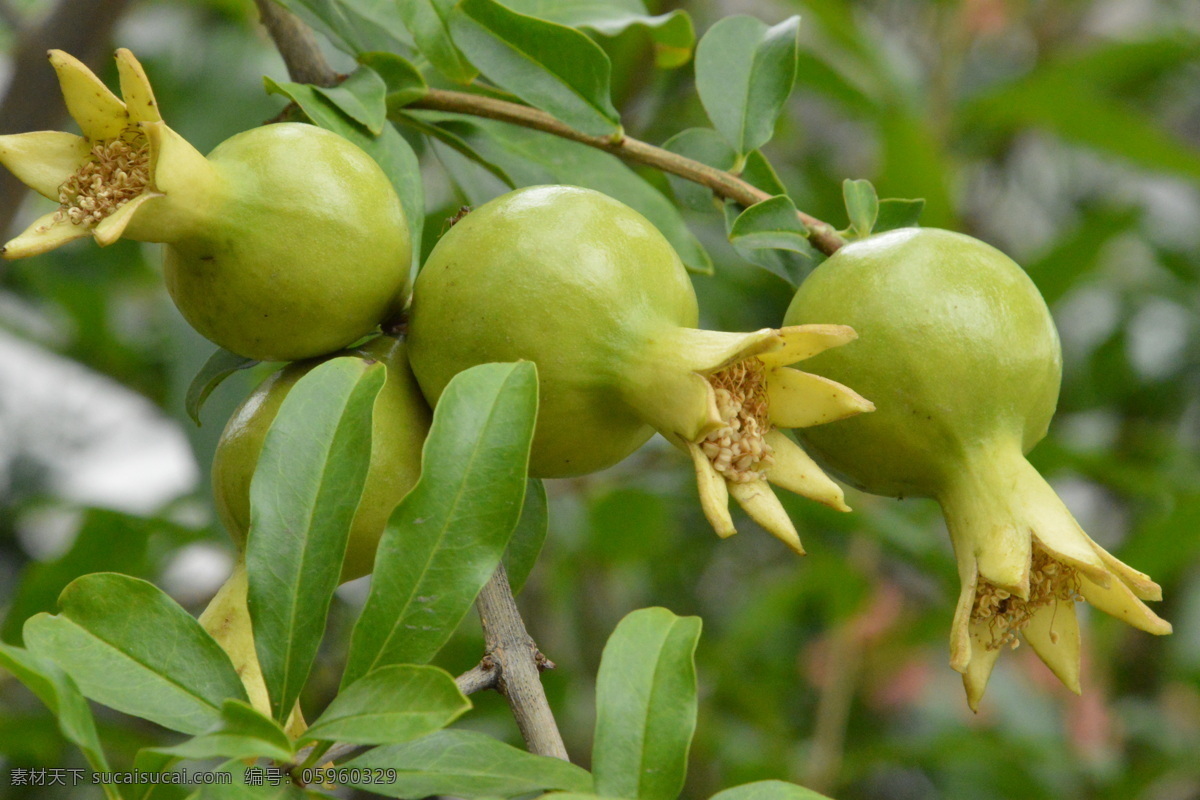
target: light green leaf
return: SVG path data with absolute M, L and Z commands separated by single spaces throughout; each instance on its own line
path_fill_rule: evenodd
M 614 156 L 591 147 L 525 128 L 459 115 L 421 112 L 420 116 L 450 129 L 469 141 L 474 149 L 502 168 L 519 185 L 554 183 L 582 186 L 600 191 L 628 205 L 651 221 L 674 247 L 690 271 L 711 275 L 712 263 L 707 253 L 687 227 L 678 209 L 661 193 Z
M 387 109 L 386 102 L 388 88 L 381 76 L 368 66 L 361 66 L 340 83 L 332 87 L 313 86 L 314 90 L 323 96 L 347 116 L 364 127 L 373 135 L 377 136 L 381 133 L 386 122 Z
M 530 361 L 511 364 L 483 364 L 462 372 L 451 380 L 438 402 L 423 452 L 422 477 L 393 513 L 378 547 L 370 593 L 352 635 L 342 686 L 347 688 L 369 672 L 390 664 L 426 662 L 441 648 L 469 609 L 499 563 L 521 512 L 537 404 L 536 366 Z
M 424 189 L 421 179 L 420 164 L 411 147 L 393 126 L 386 125 L 379 136 L 373 137 L 362 130 L 311 85 L 286 82 L 277 82 L 264 76 L 264 83 L 268 92 L 282 95 L 295 102 L 314 124 L 343 136 L 372 156 L 388 176 L 402 203 L 411 236 L 413 264 L 417 263 L 420 257 L 425 213 Z
M 776 121 L 794 85 L 797 64 L 799 17 L 792 17 L 771 28 L 754 17 L 737 15 L 721 19 L 703 36 L 696 50 L 696 86 L 702 103 L 713 125 L 739 154 L 745 154 L 760 147 L 772 138 Z
M 267 758 L 285 762 L 291 760 L 295 752 L 292 742 L 279 724 L 259 712 L 247 703 L 236 700 L 228 700 L 221 706 L 220 721 L 208 731 L 177 745 L 152 749 L 148 752 L 167 757 L 196 760 L 223 758 L 230 759 Z
M 488 160 L 477 151 L 463 138 L 445 127 L 429 122 L 417 115 L 401 112 L 393 112 L 393 119 L 435 139 L 442 144 L 456 151 L 492 174 L 510 189 L 517 186 L 502 168 Z
M 477 732 L 452 730 L 442 731 L 409 743 L 376 748 L 343 765 L 348 768 L 377 769 L 396 769 L 399 775 L 395 783 L 362 785 L 358 788 L 389 797 L 418 799 L 436 795 L 460 797 L 468 799 L 509 798 L 541 791 L 560 789 L 576 792 L 589 792 L 592 788 L 592 776 L 581 768 L 560 759 L 534 755 Z
M 697 692 L 694 653 L 700 635 L 701 621 L 698 617 L 679 617 L 664 608 L 648 608 L 630 613 L 620 622 L 604 647 L 597 681 L 597 717 L 592 758 L 596 794 L 644 800 L 676 800 L 686 777 L 688 752 L 696 724 Z
M 543 482 L 538 479 L 528 479 L 521 515 L 504 556 L 504 562 L 513 594 L 518 594 L 535 565 L 548 532 L 548 513 L 546 492 Z
M 712 796 L 711 800 L 830 800 L 826 796 L 801 786 L 776 780 L 765 780 L 735 787 L 722 791 Z
M 58 665 L 21 648 L 0 643 L 0 664 L 31 691 L 53 714 L 64 737 L 82 751 L 90 767 L 96 771 L 109 771 L 89 705 L 73 680 Z M 105 786 L 106 795 L 110 798 L 118 797 L 115 789 Z
M 413 41 L 406 31 L 402 10 L 408 3 L 397 3 L 392 0 L 356 0 L 349 2 L 342 0 L 275 0 L 327 35 L 340 48 L 352 54 L 370 51 L 392 51 L 413 46 Z
M 785 195 L 779 195 L 755 204 L 741 213 L 732 224 L 728 236 L 731 243 L 744 248 L 761 249 L 767 248 L 788 250 L 808 255 L 812 249 L 807 239 L 808 231 L 797 215 L 797 210 L 791 199 Z
M 372 69 L 383 79 L 386 89 L 386 106 L 388 110 L 399 108 L 425 96 L 428 92 L 428 86 L 421 72 L 408 60 L 394 53 L 386 52 L 365 52 L 358 55 L 359 63 Z
M 736 252 L 747 261 L 763 268 L 781 278 L 794 287 L 799 285 L 807 269 L 811 267 L 811 259 L 816 252 L 811 246 L 806 251 L 801 241 L 788 237 L 789 249 L 779 249 L 772 247 L 759 247 L 743 245 L 740 241 L 730 240 Z M 734 226 L 745 211 L 739 204 L 728 200 L 724 205 L 724 212 L 727 236 L 732 236 Z M 755 239 L 751 235 L 749 245 L 754 245 Z
M 321 715 L 304 733 L 302 740 L 372 744 L 389 744 L 407 742 L 440 730 L 471 708 L 471 703 L 459 690 L 453 677 L 440 668 L 405 664 L 381 667 L 369 673 L 341 691 Z
M 758 149 L 747 153 L 741 175 L 743 179 L 760 189 L 774 196 L 788 193 L 785 187 L 774 168 Z
M 200 410 L 206 399 L 217 386 L 233 373 L 257 365 L 259 361 L 235 354 L 219 347 L 207 360 L 201 369 L 193 378 L 187 390 L 185 401 L 185 409 L 191 419 L 197 426 L 201 425 Z
M 865 238 L 871 233 L 879 212 L 879 200 L 874 186 L 867 180 L 857 180 L 845 179 L 843 183 L 843 196 L 851 228 L 859 238 Z
M 285 397 L 267 433 L 250 487 L 250 525 L 245 554 L 248 576 L 248 598 L 257 651 L 276 719 L 285 720 L 305 683 L 322 636 L 332 595 L 338 584 L 350 526 L 360 497 L 369 465 L 373 403 L 385 379 L 384 365 L 346 356 L 322 363 L 300 378 Z
M 38 614 L 25 623 L 25 642 L 34 654 L 54 662 L 72 677 L 84 695 L 112 708 L 188 734 L 201 733 L 219 720 L 221 704 L 228 698 L 247 700 L 244 687 L 227 655 L 197 621 L 162 591 L 146 581 L 114 573 L 97 573 L 80 577 L 65 588 L 60 598 L 60 615 Z
M 514 12 L 492 0 L 461 0 L 450 20 L 454 40 L 484 74 L 499 86 L 584 133 L 596 136 L 618 136 L 621 131 L 619 115 L 611 101 L 610 75 L 611 65 L 605 52 L 584 34 L 571 28 Z
M 916 226 L 925 205 L 924 199 L 910 199 L 888 198 L 879 201 L 877 218 L 873 227 L 873 233 L 880 233 L 900 228 Z
M 732 171 L 736 169 L 739 159 L 737 152 L 729 145 L 721 135 L 711 128 L 691 128 L 678 133 L 663 144 L 664 149 L 723 171 Z M 676 198 L 682 206 L 699 211 L 715 211 L 719 207 L 714 204 L 712 191 L 697 183 L 669 174 L 668 179 Z

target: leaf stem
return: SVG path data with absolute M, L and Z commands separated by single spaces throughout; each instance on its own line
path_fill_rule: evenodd
M 567 125 L 546 112 L 513 102 L 477 94 L 431 88 L 425 96 L 405 107 L 473 115 L 537 130 L 603 150 L 631 162 L 651 167 L 703 185 L 720 197 L 747 207 L 767 199 L 771 196 L 738 176 L 628 136 L 617 138 L 587 135 Z M 264 25 L 274 40 L 292 80 L 326 86 L 336 83 L 340 78 L 327 63 L 312 34 L 302 22 L 270 0 L 255 0 Z M 832 225 L 799 210 L 797 216 L 807 229 L 809 241 L 821 252 L 831 256 L 844 242 Z

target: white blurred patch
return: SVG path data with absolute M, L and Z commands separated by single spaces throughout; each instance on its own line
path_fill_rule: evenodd
M 1149 380 L 1159 380 L 1174 374 L 1182 366 L 1190 332 L 1194 324 L 1191 314 L 1181 305 L 1161 297 L 1154 297 L 1145 302 L 1130 321 L 1127 330 L 1127 355 L 1134 370 L 1143 378 Z
M 177 423 L 163 415 L 150 401 L 116 382 L 49 351 L 0 331 L 0 496 L 10 491 L 14 467 L 19 464 L 39 482 L 35 489 L 80 506 L 95 506 L 141 515 L 152 513 L 174 499 L 193 490 L 200 475 L 188 441 Z
M 69 549 L 79 530 L 83 517 L 83 512 L 77 509 L 70 509 L 57 506 L 48 506 L 26 510 L 15 522 L 16 535 L 22 546 L 23 550 L 33 558 L 42 561 L 53 561 Z
M 1103 486 L 1082 477 L 1067 477 L 1051 481 L 1052 486 L 1087 535 L 1103 547 L 1110 549 L 1120 544 L 1126 536 L 1129 528 L 1127 511 L 1122 503 L 1118 502 Z
M 229 550 L 210 543 L 195 543 L 186 546 L 175 552 L 163 572 L 160 582 L 162 588 L 183 605 L 196 605 L 210 600 L 229 576 L 233 566 L 233 559 Z
M 348 582 L 338 587 L 336 591 L 338 598 L 352 606 L 360 608 L 365 606 L 371 584 L 371 576 L 367 575 Z
M 1056 307 L 1055 319 L 1059 329 L 1065 356 L 1069 359 L 1079 360 L 1085 357 L 1106 338 L 1111 335 L 1120 320 L 1120 302 L 1115 292 L 1095 286 L 1085 286 L 1071 292 Z

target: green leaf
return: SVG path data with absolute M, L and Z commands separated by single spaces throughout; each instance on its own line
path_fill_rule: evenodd
M 1063 297 L 1075 284 L 1098 266 L 1105 250 L 1111 241 L 1133 229 L 1142 220 L 1142 212 L 1133 208 L 1092 209 L 1075 229 L 1068 231 L 1044 253 L 1026 265 L 1026 270 L 1049 305 Z
M 425 212 L 424 189 L 421 179 L 420 164 L 411 147 L 393 126 L 386 125 L 379 136 L 373 137 L 364 131 L 311 85 L 287 82 L 278 82 L 264 76 L 264 83 L 268 92 L 282 95 L 295 102 L 314 124 L 343 136 L 372 156 L 388 176 L 401 201 L 411 236 L 413 264 L 417 264 L 420 256 Z
M 57 665 L 24 649 L 0 643 L 0 664 L 31 691 L 54 715 L 63 737 L 80 748 L 93 771 L 109 771 L 89 705 L 73 680 Z M 111 798 L 117 797 L 116 792 L 106 786 L 106 794 Z
M 231 759 L 266 758 L 287 762 L 296 754 L 292 742 L 279 724 L 259 712 L 245 702 L 230 699 L 223 704 L 220 711 L 220 721 L 207 732 L 174 746 L 150 749 L 150 753 L 182 759 L 203 760 L 219 758 Z
M 816 252 L 814 248 L 802 249 L 803 245 L 795 239 L 789 239 L 789 244 L 798 249 L 778 249 L 771 247 L 757 247 L 744 245 L 739 241 L 730 238 L 736 252 L 744 259 L 767 270 L 786 281 L 794 287 L 799 285 L 807 269 L 811 267 L 810 260 Z M 728 200 L 724 205 L 724 211 L 727 236 L 732 236 L 735 224 L 745 212 L 739 204 Z M 753 235 L 748 243 L 755 244 Z
M 471 708 L 471 703 L 458 688 L 453 677 L 440 668 L 405 664 L 387 666 L 374 670 L 341 691 L 302 736 L 303 740 L 373 744 L 390 744 L 407 742 L 440 730 Z
M 712 796 L 711 800 L 830 800 L 826 796 L 801 786 L 776 780 L 764 780 L 727 789 Z
M 266 780 L 266 767 L 256 765 L 249 767 L 241 760 L 232 760 L 219 764 L 213 772 L 230 774 L 231 782 L 227 784 L 212 784 L 203 786 L 197 791 L 188 797 L 188 800 L 302 800 L 306 798 L 329 797 L 322 793 L 305 791 L 295 786 L 282 774 L 278 785 L 272 785 L 272 781 Z M 256 780 L 250 776 L 257 776 Z
M 250 525 L 245 556 L 248 574 L 248 602 L 255 634 L 255 644 L 276 719 L 285 720 L 306 681 L 323 634 L 330 601 L 337 586 L 349 532 L 369 467 L 373 404 L 386 376 L 383 365 L 345 356 L 322 363 L 301 377 L 286 395 L 266 435 L 250 487 Z
M 343 0 L 275 0 L 329 36 L 338 47 L 352 54 L 370 51 L 393 51 L 403 47 L 411 47 L 413 42 L 405 30 L 406 22 L 402 15 L 404 7 L 411 3 L 397 3 L 390 0 L 356 0 L 350 3 Z
M 759 150 L 754 150 L 746 155 L 741 175 L 742 179 L 773 196 L 787 194 L 787 190 L 774 168 Z
M 664 149 L 723 171 L 731 171 L 737 168 L 739 158 L 738 154 L 721 135 L 711 128 L 691 128 L 678 133 L 663 144 Z M 712 190 L 692 181 L 668 174 L 668 179 L 676 198 L 682 206 L 699 211 L 715 211 L 719 206 L 714 205 Z
M 24 634 L 29 650 L 56 663 L 73 678 L 85 696 L 118 710 L 185 733 L 197 734 L 219 721 L 221 704 L 228 698 L 247 700 L 245 689 L 227 655 L 197 621 L 162 591 L 146 581 L 114 573 L 98 573 L 78 578 L 62 591 L 60 615 L 39 614 L 26 622 Z
M 740 247 L 756 249 L 780 249 L 806 254 L 811 253 L 812 249 L 807 238 L 808 230 L 798 217 L 796 207 L 790 198 L 785 195 L 779 195 L 757 203 L 739 214 L 729 230 L 728 236 L 731 243 Z
M 388 88 L 382 77 L 370 67 L 363 65 L 338 85 L 331 87 L 313 86 L 314 90 L 328 100 L 344 114 L 367 129 L 373 135 L 378 136 L 386 123 L 387 107 L 386 100 Z
M 702 626 L 699 617 L 679 617 L 664 608 L 648 608 L 630 613 L 619 624 L 605 646 L 597 679 L 597 716 L 592 762 L 597 794 L 644 800 L 676 800 L 686 777 L 688 751 L 696 724 L 697 692 L 694 654 Z
M 526 473 L 537 407 L 537 369 L 532 362 L 478 365 L 455 376 L 439 399 L 424 448 L 421 478 L 392 514 L 378 547 L 370 593 L 353 631 L 342 686 L 349 687 L 366 674 L 389 664 L 426 662 L 441 648 L 469 609 L 499 563 L 521 513 L 526 485 Z
M 873 229 L 873 233 L 880 233 L 906 227 L 912 227 L 917 225 L 925 204 L 924 199 L 910 199 L 888 198 L 879 201 L 877 217 Z
M 455 42 L 470 55 L 473 63 L 496 84 L 580 131 L 593 136 L 618 136 L 621 131 L 619 115 L 611 101 L 610 75 L 611 65 L 605 52 L 584 34 L 571 28 L 511 11 L 493 0 L 460 0 L 451 19 L 451 29 Z
M 851 228 L 859 238 L 864 238 L 870 235 L 878 215 L 879 209 L 879 202 L 875 187 L 866 179 L 855 180 L 847 179 L 843 181 L 843 196 L 849 219 Z
M 462 84 L 470 83 L 478 73 L 456 44 L 450 23 L 455 4 L 454 0 L 405 0 L 398 2 L 392 1 L 394 6 L 399 10 L 420 51 L 440 73 L 450 80 Z
M 616 37 L 633 28 L 639 28 L 648 32 L 654 44 L 656 66 L 667 69 L 684 65 L 690 58 L 695 42 L 695 30 L 690 16 L 680 9 L 656 16 L 650 16 L 642 0 L 613 0 L 606 2 L 559 2 L 543 0 L 504 0 L 504 5 L 514 11 L 561 24 L 590 30 L 607 37 Z
M 536 563 L 548 532 L 548 513 L 546 492 L 543 482 L 538 479 L 528 479 L 521 515 L 504 555 L 504 562 L 513 594 L 518 594 Z
M 398 777 L 394 783 L 357 785 L 362 789 L 389 797 L 418 799 L 438 795 L 466 798 L 509 798 L 541 791 L 559 789 L 585 793 L 592 789 L 592 776 L 583 769 L 560 759 L 534 755 L 510 746 L 482 733 L 451 730 L 442 731 L 409 743 L 376 748 L 343 765 L 349 769 L 397 769 Z
M 257 365 L 259 361 L 238 355 L 219 347 L 209 358 L 193 378 L 187 390 L 185 401 L 185 409 L 191 419 L 197 426 L 201 425 L 200 410 L 207 397 L 228 377 L 238 371 Z
M 714 126 L 739 154 L 745 154 L 760 147 L 772 138 L 776 121 L 794 85 L 797 64 L 799 17 L 791 17 L 771 28 L 754 17 L 737 15 L 721 19 L 703 36 L 696 50 L 696 87 L 703 105 Z
M 554 183 L 582 186 L 603 192 L 633 208 L 652 222 L 674 247 L 690 271 L 711 275 L 712 263 L 707 253 L 687 227 L 677 207 L 660 192 L 614 156 L 591 147 L 525 128 L 461 115 L 421 112 L 421 118 L 438 122 L 468 140 L 473 148 L 498 165 L 519 185 Z
M 517 186 L 502 168 L 488 160 L 477 151 L 463 138 L 445 127 L 429 122 L 417 115 L 401 112 L 393 112 L 394 118 L 399 121 L 451 148 L 490 172 L 510 189 Z
M 421 72 L 408 60 L 394 53 L 386 52 L 365 52 L 358 55 L 359 63 L 374 70 L 383 79 L 386 89 L 386 108 L 390 110 L 402 107 L 428 94 L 428 86 Z

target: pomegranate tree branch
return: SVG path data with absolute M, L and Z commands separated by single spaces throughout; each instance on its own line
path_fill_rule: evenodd
M 651 167 L 703 185 L 720 197 L 748 207 L 772 196 L 735 175 L 628 136 L 617 138 L 587 135 L 567 125 L 546 112 L 516 103 L 464 92 L 430 89 L 427 95 L 405 107 L 466 114 L 500 121 L 540 131 L 606 151 L 627 161 Z M 307 38 L 278 34 L 267 17 L 291 16 L 290 26 L 307 27 L 270 0 L 255 0 L 293 80 L 329 85 L 337 82 L 338 77 L 325 60 L 309 30 Z M 829 256 L 845 244 L 832 225 L 799 210 L 797 216 L 807 229 L 809 241 L 819 250 Z

